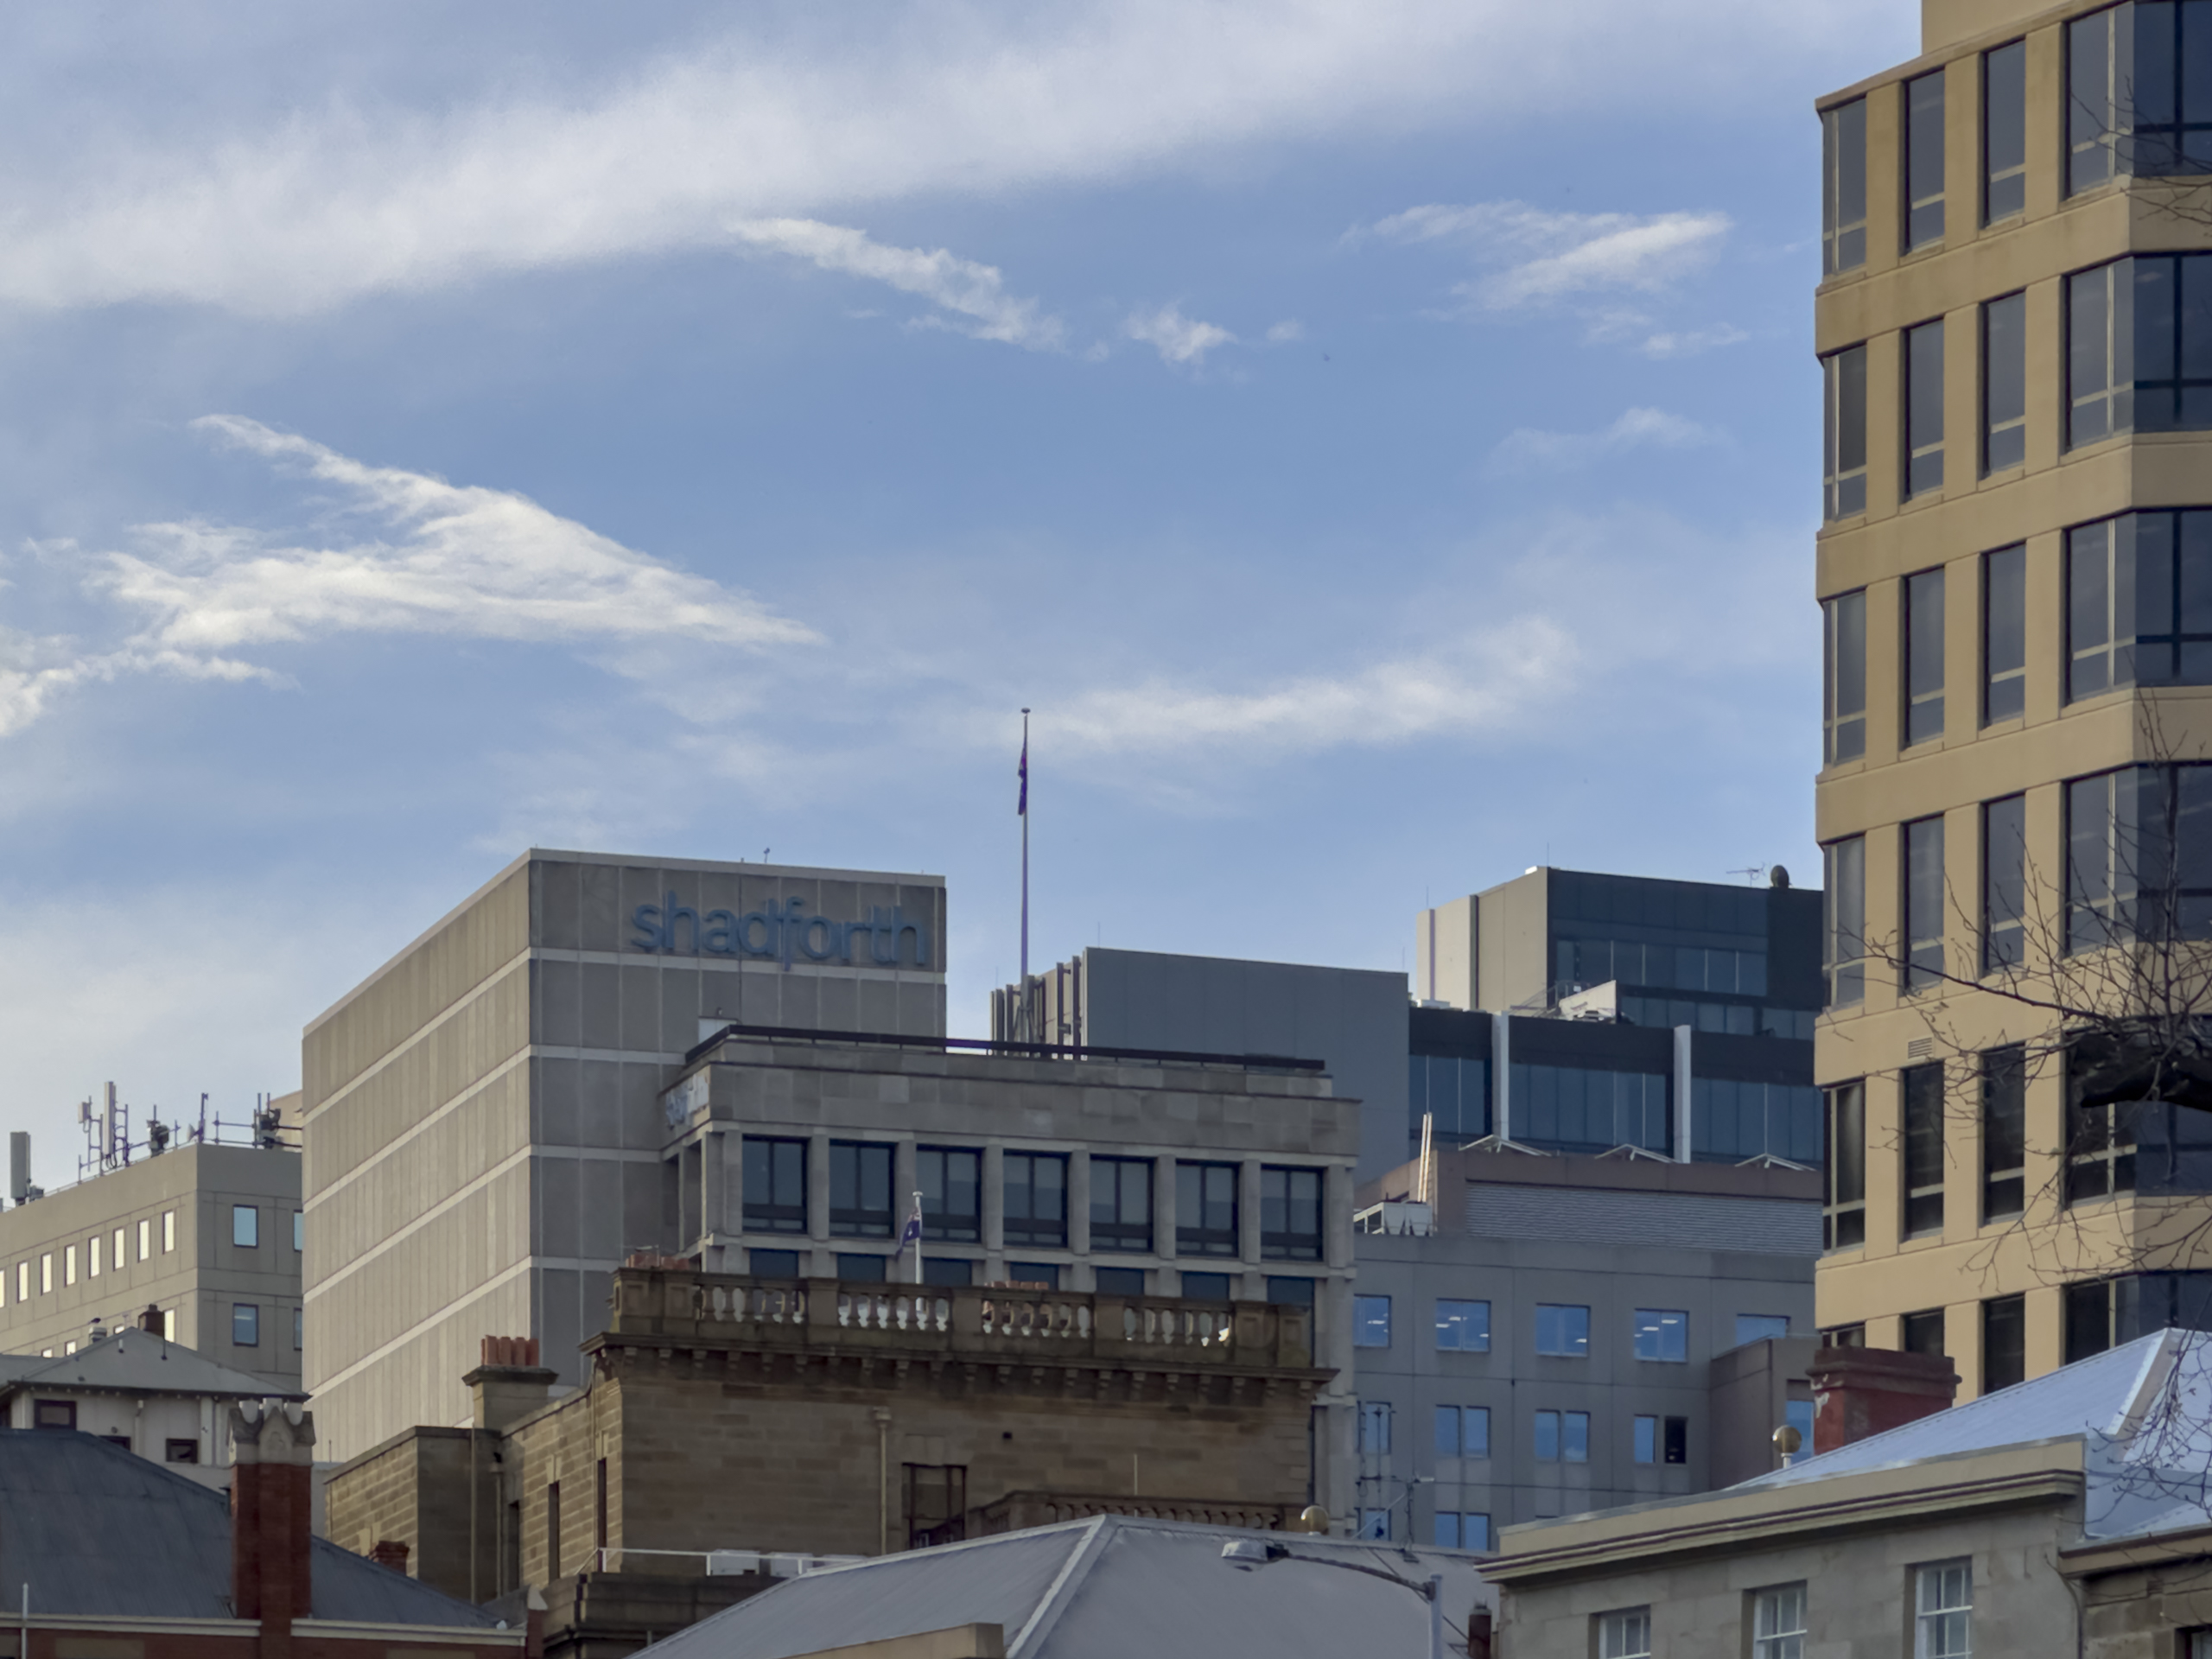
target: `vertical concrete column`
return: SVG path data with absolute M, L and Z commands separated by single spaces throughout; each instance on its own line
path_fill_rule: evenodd
M 1087 1256 L 1090 1249 L 1090 1154 L 1078 1149 L 1069 1155 L 1066 1189 L 1068 1210 L 1068 1248 L 1079 1258 Z M 1080 1282 L 1071 1287 L 1087 1290 L 1092 1287 L 1090 1263 L 1079 1261 L 1074 1274 Z
M 1176 1159 L 1171 1155 L 1154 1159 L 1154 1247 L 1156 1255 L 1171 1262 L 1176 1257 Z
M 1675 1027 L 1673 1031 L 1673 1066 L 1674 1144 L 1671 1154 L 1679 1163 L 1692 1162 L 1693 1152 L 1694 1075 L 1693 1067 L 1694 1028 L 1687 1025 Z
M 808 1272 L 814 1276 L 834 1277 L 835 1262 L 827 1244 L 830 1236 L 830 1138 L 827 1132 L 816 1132 L 810 1138 L 807 1178 L 808 1236 L 815 1243 Z
M 982 1242 L 987 1253 L 996 1253 L 1003 1250 L 1004 1147 L 993 1141 L 984 1146 L 982 1167 Z
M 910 1135 L 896 1142 L 893 1160 L 893 1207 L 896 1222 L 895 1240 L 912 1212 L 915 1193 L 918 1189 L 917 1142 Z
M 1257 1160 L 1246 1160 L 1240 1162 L 1238 1178 L 1239 1256 L 1247 1268 L 1257 1266 L 1262 1258 L 1262 1166 Z
M 702 1138 L 700 1215 L 702 1236 L 712 1246 L 724 1230 L 727 1191 L 724 1144 L 728 1137 L 721 1130 L 710 1129 Z
M 1324 1172 L 1323 1226 L 1325 1265 L 1332 1269 L 1341 1270 L 1352 1267 L 1355 1249 L 1352 1229 L 1355 1180 L 1352 1167 L 1333 1164 Z
M 744 1162 L 743 1137 L 741 1133 L 728 1133 L 721 1136 L 724 1164 L 723 1192 L 724 1202 L 719 1225 L 724 1232 L 734 1236 L 743 1232 Z
M 1510 1103 L 1510 1014 L 1501 1010 L 1492 1015 L 1491 1071 L 1492 1131 L 1501 1141 L 1512 1140 Z

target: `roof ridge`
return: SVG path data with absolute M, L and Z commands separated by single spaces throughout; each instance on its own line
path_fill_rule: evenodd
M 1100 1540 L 1122 1517 L 1103 1512 L 1084 1523 L 1085 1535 L 1076 1544 L 1017 1634 L 1006 1645 L 1007 1659 L 1020 1659 L 1027 1653 L 1033 1637 L 1040 1643 L 1063 1613 L 1078 1568 L 1084 1568 L 1102 1549 Z

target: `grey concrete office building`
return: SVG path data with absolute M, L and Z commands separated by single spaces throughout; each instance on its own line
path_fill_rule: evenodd
M 1360 1522 L 1370 1535 L 1491 1548 L 1499 1526 L 1707 1490 L 1772 1467 L 1771 1431 L 1789 1421 L 1810 1440 L 1812 1399 L 1804 1375 L 1814 1350 L 1813 1273 L 1820 1246 L 1818 1177 L 1802 1169 L 1675 1163 L 1643 1156 L 1443 1151 L 1429 1174 L 1433 1209 L 1409 1197 L 1421 1179 L 1414 1165 L 1363 1187 L 1355 1236 L 1354 1352 Z
M 671 1244 L 663 1091 L 705 1032 L 726 1024 L 936 1036 L 944 1032 L 944 890 L 942 878 L 531 849 L 515 861 L 310 1025 L 303 1039 L 308 1386 L 315 1395 L 323 1457 L 349 1458 L 414 1425 L 467 1422 L 471 1403 L 459 1379 L 475 1364 L 483 1335 L 534 1337 L 564 1387 L 579 1382 L 577 1344 L 604 1327 L 610 1274 L 628 1251 Z

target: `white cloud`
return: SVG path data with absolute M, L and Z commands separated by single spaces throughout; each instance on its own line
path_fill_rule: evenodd
M 741 221 L 731 226 L 731 234 L 744 245 L 806 259 L 819 268 L 880 282 L 970 320 L 964 331 L 976 338 L 1039 349 L 1056 349 L 1062 343 L 1063 326 L 1058 319 L 1041 313 L 1037 301 L 1008 296 L 999 269 L 959 257 L 943 249 L 926 251 L 878 243 L 859 230 L 799 218 Z
M 1478 264 L 1496 268 L 1491 274 L 1459 285 L 1454 291 L 1478 308 L 1501 311 L 1605 293 L 1662 291 L 1711 263 L 1732 224 L 1726 213 L 1676 212 L 1649 215 L 1554 212 L 1510 200 L 1467 205 L 1433 204 L 1415 207 L 1350 234 L 1352 240 L 1372 238 L 1404 244 L 1441 242 L 1466 246 Z
M 1639 448 L 1673 449 L 1716 445 L 1723 441 L 1719 432 L 1680 416 L 1654 408 L 1630 408 L 1606 429 L 1586 434 L 1562 433 L 1534 429 L 1516 429 L 1495 448 L 1484 470 L 1500 475 L 1540 471 L 1561 472 L 1590 465 L 1608 454 Z
M 1699 354 L 1705 351 L 1743 342 L 1751 337 L 1747 332 L 1732 325 L 1721 324 L 1694 331 L 1653 333 L 1636 348 L 1645 356 L 1662 360 Z
M 322 311 L 368 294 L 427 290 L 493 274 L 729 245 L 733 222 L 848 216 L 857 205 L 948 193 L 975 196 L 1186 168 L 1227 146 L 1522 120 L 1615 105 L 1631 86 L 1647 124 L 1770 67 L 1808 65 L 1846 39 L 1862 50 L 1868 20 L 1857 8 L 1772 7 L 1751 14 L 1717 0 L 1659 0 L 1625 10 L 1613 0 L 1564 0 L 1538 9 L 1493 0 L 1076 0 L 1046 10 L 930 10 L 871 32 L 747 29 L 742 16 L 721 39 L 691 39 L 642 67 L 577 71 L 558 89 L 518 92 L 510 61 L 494 91 L 433 79 L 446 103 L 427 111 L 363 92 L 304 86 L 281 122 L 226 130 L 118 81 L 95 85 L 104 105 L 66 105 L 61 118 L 102 139 L 0 180 L 0 299 L 41 307 L 186 302 L 270 315 Z M 1544 280 L 1586 280 L 1586 258 Z
M 1163 362 L 1178 365 L 1202 362 L 1205 353 L 1222 345 L 1234 342 L 1236 336 L 1215 324 L 1185 317 L 1175 305 L 1167 304 L 1153 312 L 1135 314 L 1125 320 L 1122 329 L 1127 337 L 1154 346 Z
M 1267 332 L 1265 338 L 1270 344 L 1281 344 L 1298 342 L 1306 339 L 1306 331 L 1302 322 L 1294 319 L 1288 319 L 1273 325 Z

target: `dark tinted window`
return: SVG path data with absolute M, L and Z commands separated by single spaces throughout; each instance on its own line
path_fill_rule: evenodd
M 830 1233 L 837 1236 L 890 1237 L 893 1225 L 892 1187 L 893 1147 L 887 1143 L 833 1141 L 830 1145 Z
M 1904 494 L 1909 497 L 1940 488 L 1944 481 L 1944 324 L 1939 320 L 1907 329 L 1904 337 L 1906 460 Z
M 1177 1165 L 1176 1237 L 1178 1255 L 1234 1256 L 1240 1253 L 1237 1192 L 1238 1167 L 1232 1164 L 1181 1162 Z
M 1983 465 L 1985 472 L 1993 474 L 2021 464 L 2024 458 L 2025 415 L 2025 296 L 2018 294 L 1988 302 L 1982 308 L 1983 340 Z
M 1909 746 L 1942 736 L 1944 727 L 1944 690 L 1945 687 L 1944 572 L 1940 569 L 1910 575 L 1903 584 L 1905 699 L 1904 743 Z
M 1907 950 L 1904 988 L 1909 993 L 1940 985 L 1946 969 L 1944 947 L 1947 893 L 1944 878 L 1944 818 L 1936 816 L 1904 825 Z
M 1942 1232 L 1943 1224 L 1944 1148 L 1944 1067 L 1941 1063 L 1906 1068 L 1901 1079 L 1904 1122 L 1904 1231 L 1908 1236 Z
M 1323 1173 L 1313 1169 L 1267 1167 L 1262 1169 L 1262 1255 L 1269 1259 L 1317 1262 L 1321 1259 L 1323 1244 L 1321 1227 Z
M 1093 1251 L 1148 1253 L 1154 1249 L 1151 1215 L 1152 1162 L 1147 1160 L 1093 1157 L 1090 1166 L 1091 1223 L 1090 1240 Z
M 1003 1156 L 1003 1243 L 1007 1246 L 1065 1248 L 1067 1238 L 1066 1158 L 1058 1154 L 1007 1152 Z
M 925 1238 L 964 1243 L 978 1242 L 982 1236 L 982 1153 L 977 1149 L 924 1146 L 917 1149 L 916 1183 L 922 1194 Z
M 1824 382 L 1824 438 L 1823 468 L 1826 518 L 1834 521 L 1864 512 L 1866 504 L 1866 349 L 1862 344 L 1822 359 Z
M 2017 41 L 1983 54 L 1984 103 L 1983 106 L 1984 220 L 1993 223 L 2022 212 L 2024 207 L 2025 162 L 2024 76 L 2026 53 L 2024 41 Z
M 1862 98 L 1823 113 L 1823 271 L 1832 275 L 1855 269 L 1865 263 L 1866 207 L 1866 103 Z
M 1906 205 L 1904 218 L 1904 245 L 1908 251 L 1940 239 L 1944 235 L 1945 142 L 1945 73 L 1940 70 L 1911 79 L 1904 85 Z
M 2024 658 L 2025 548 L 2016 546 L 1987 554 L 1983 560 L 1983 597 L 1984 721 L 1988 724 L 2020 716 L 2024 711 L 2025 667 Z
M 1982 965 L 1985 973 L 2020 966 L 2024 958 L 2025 876 L 2025 797 L 2019 794 L 1988 803 L 1984 806 L 1983 868 L 1984 880 Z
M 1989 1300 L 1982 1304 L 1983 1342 L 1981 1392 L 1986 1393 L 2017 1383 L 2024 1378 L 2024 1300 L 2020 1294 Z
M 2021 1046 L 2009 1046 L 1984 1052 L 1982 1058 L 1983 1217 L 1986 1221 L 2018 1216 L 2023 1211 L 2025 1127 L 2025 1051 Z
M 748 1231 L 804 1233 L 807 1230 L 806 1198 L 806 1160 L 809 1144 L 804 1140 L 747 1136 L 743 1143 L 745 1225 Z
M 1859 759 L 1865 753 L 1866 698 L 1866 594 L 1863 589 L 1838 596 L 1823 602 L 1824 656 L 1824 764 Z

